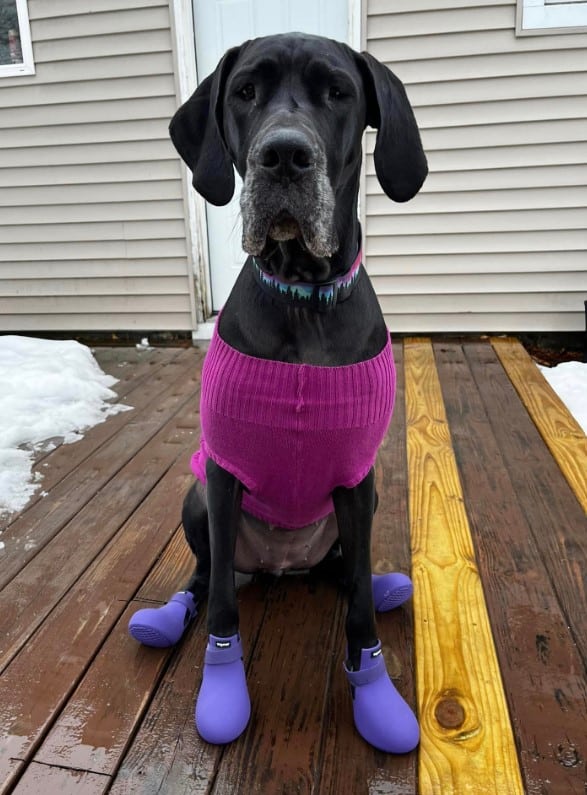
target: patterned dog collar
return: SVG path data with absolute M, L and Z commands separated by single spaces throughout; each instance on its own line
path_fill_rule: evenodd
M 362 250 L 359 250 L 357 257 L 349 270 L 344 274 L 331 281 L 316 284 L 304 282 L 287 282 L 265 272 L 260 266 L 257 260 L 253 256 L 254 273 L 257 281 L 266 293 L 291 305 L 316 309 L 320 311 L 328 311 L 349 297 L 360 276 L 362 261 Z

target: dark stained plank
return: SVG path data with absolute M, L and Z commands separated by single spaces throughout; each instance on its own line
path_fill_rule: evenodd
M 252 705 L 252 716 L 244 735 L 236 742 L 226 747 L 212 790 L 217 795 L 260 793 L 275 791 L 283 793 L 310 793 L 319 771 L 321 756 L 320 740 L 324 702 L 328 695 L 332 656 L 342 660 L 343 649 L 333 649 L 334 631 L 337 624 L 337 589 L 331 584 L 314 582 L 303 576 L 281 577 L 268 596 L 266 614 L 255 644 L 247 675 Z M 250 648 L 253 640 L 243 633 L 243 643 Z
M 579 759 L 587 757 L 587 688 L 582 663 L 526 518 L 518 502 L 504 458 L 508 454 L 499 449 L 480 394 L 460 345 L 436 343 L 435 353 L 449 424 L 489 612 L 503 680 L 516 733 L 527 792 L 548 795 L 583 793 L 585 781 L 584 765 L 569 765 L 568 749 L 573 748 Z M 470 360 L 481 351 L 484 361 L 491 352 L 489 346 L 465 345 Z
M 185 367 L 177 373 L 182 375 L 162 392 L 156 401 L 141 411 L 128 418 L 114 437 L 100 447 L 54 488 L 48 497 L 38 502 L 7 529 L 2 535 L 5 546 L 0 574 L 0 588 L 4 587 L 38 552 L 49 541 L 73 518 L 78 518 L 84 507 L 114 476 L 118 482 L 118 473 L 157 434 L 162 426 L 188 404 L 192 412 L 187 412 L 184 425 L 192 432 L 196 426 L 193 417 L 197 410 L 198 400 L 196 392 L 200 377 L 200 368 L 195 353 L 193 360 L 185 361 Z
M 222 749 L 202 742 L 198 737 L 194 724 L 194 705 L 201 674 L 201 666 L 207 639 L 205 620 L 199 617 L 182 642 L 181 647 L 175 652 L 150 705 L 145 717 L 121 766 L 115 777 L 110 794 L 115 795 L 150 795 L 154 793 L 172 793 L 176 795 L 203 795 L 209 791 L 209 784 L 213 780 Z
M 575 496 L 541 437 L 500 364 L 489 347 L 476 348 L 467 346 L 465 352 L 480 393 L 498 445 L 503 455 L 514 489 L 548 573 L 583 661 L 587 666 L 587 566 L 587 519 Z
M 34 757 L 35 761 L 50 765 L 108 775 L 113 774 L 133 734 L 133 730 L 143 713 L 159 678 L 170 652 L 164 649 L 150 649 L 133 642 L 127 631 L 129 619 L 138 607 L 132 603 L 123 613 L 85 675 Z
M 393 792 L 409 795 L 416 792 L 416 769 L 417 753 L 399 756 L 384 754 L 370 747 L 354 729 L 349 689 L 342 667 L 345 640 L 344 621 L 339 619 L 333 657 L 333 667 L 330 694 L 327 699 L 324 723 L 325 732 L 323 762 L 321 767 L 318 791 L 327 795 L 376 795 Z M 395 570 L 410 574 L 411 566 L 407 493 L 403 350 L 401 344 L 394 346 L 397 376 L 397 388 L 393 418 L 387 435 L 379 452 L 376 468 L 376 480 L 379 502 L 373 525 L 372 550 L 372 567 L 378 573 Z M 399 690 L 415 710 L 416 704 L 413 665 L 414 645 L 412 608 L 410 604 L 376 618 L 389 672 Z M 343 619 L 347 606 L 340 612 Z
M 94 357 L 104 372 L 118 379 L 118 383 L 112 388 L 120 395 L 126 394 L 130 389 L 134 389 L 138 382 L 150 377 L 161 366 L 175 359 L 184 351 L 185 347 L 173 347 L 167 348 L 153 347 L 149 350 L 140 350 L 135 347 L 127 346 L 117 347 L 105 346 L 91 347 Z
M 186 473 L 188 456 L 185 452 L 177 463 L 160 481 L 101 555 L 75 584 L 4 672 L 0 680 L 0 746 L 7 752 L 0 756 L 0 792 L 7 791 L 13 776 L 17 775 L 60 711 L 134 593 L 178 527 L 182 495 L 191 476 Z
M 110 795 L 149 795 L 154 792 L 167 792 L 179 795 L 203 795 L 210 791 L 223 751 L 222 747 L 209 745 L 199 738 L 194 725 L 194 705 L 201 679 L 201 671 L 207 639 L 205 607 L 174 655 L 129 751 L 116 775 Z M 245 660 L 250 659 L 258 631 L 263 619 L 270 584 L 264 582 L 247 585 L 239 593 L 240 622 Z M 178 580 L 172 590 L 181 586 Z
M 101 795 L 107 791 L 109 780 L 107 776 L 81 771 L 76 771 L 34 763 L 27 768 L 23 777 L 12 792 L 16 795 L 73 795 Z
M 135 597 L 137 601 L 145 600 L 151 602 L 165 603 L 171 595 L 184 587 L 192 573 L 195 563 L 195 559 L 185 539 L 183 530 L 181 526 L 173 537 L 147 578 L 140 588 Z M 174 514 L 181 506 L 181 499 L 178 505 L 169 508 Z M 191 472 L 186 479 L 187 485 L 191 484 Z M 169 494 L 169 500 L 173 499 L 175 495 Z
M 193 411 L 192 400 L 185 401 L 180 410 L 84 507 L 39 553 L 0 593 L 0 670 L 5 666 L 52 608 L 116 533 L 119 528 L 140 504 L 182 451 L 192 447 L 191 440 L 194 435 L 188 423 Z M 189 467 L 186 459 L 184 472 L 188 475 Z

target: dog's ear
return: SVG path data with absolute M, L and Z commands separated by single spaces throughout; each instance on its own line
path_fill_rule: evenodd
M 214 72 L 201 83 L 193 94 L 177 111 L 170 122 L 169 131 L 173 143 L 178 152 L 193 173 L 193 186 L 207 201 L 218 206 L 226 205 L 232 198 L 235 186 L 233 165 L 225 143 L 222 127 L 222 109 L 224 89 L 227 77 L 235 62 L 241 48 L 237 47 L 227 51 Z
M 389 198 L 397 202 L 404 202 L 414 197 L 420 189 L 428 173 L 427 163 L 415 117 L 402 83 L 389 69 L 368 53 L 356 54 L 359 68 L 362 74 L 367 100 L 367 114 L 366 123 L 378 130 L 374 155 L 374 162 L 377 176 L 381 186 Z

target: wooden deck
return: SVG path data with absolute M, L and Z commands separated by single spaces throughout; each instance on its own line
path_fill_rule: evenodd
M 192 565 L 180 528 L 180 503 L 191 479 L 187 460 L 197 444 L 197 412 L 202 350 L 160 349 L 144 353 L 111 348 L 96 351 L 103 369 L 117 376 L 120 399 L 134 408 L 92 429 L 80 443 L 60 447 L 37 462 L 47 496 L 38 495 L 1 535 L 5 547 L 0 556 L 0 792 L 32 795 L 81 792 L 85 795 L 303 793 L 393 795 L 468 793 L 475 795 L 585 795 L 587 746 L 587 442 L 516 341 L 509 340 L 445 343 L 411 338 L 395 345 L 399 382 L 394 419 L 376 464 L 380 505 L 375 519 L 373 569 L 411 571 L 416 585 L 414 603 L 377 619 L 389 669 L 399 689 L 419 711 L 423 738 L 419 751 L 399 758 L 374 751 L 355 733 L 342 663 L 344 648 L 344 600 L 334 587 L 307 576 L 260 579 L 240 591 L 241 629 L 254 714 L 241 739 L 224 748 L 202 744 L 193 728 L 193 708 L 206 639 L 205 616 L 201 614 L 180 647 L 172 651 L 144 649 L 126 635 L 127 619 L 140 606 L 161 603 L 184 583 Z

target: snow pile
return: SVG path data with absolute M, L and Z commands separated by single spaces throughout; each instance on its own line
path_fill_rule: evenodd
M 61 436 L 66 444 L 82 439 L 82 432 L 103 421 L 109 416 L 131 407 L 107 403 L 117 396 L 110 388 L 118 380 L 103 373 L 87 347 L 74 341 L 54 341 L 7 335 L 0 338 L 0 516 L 22 509 L 40 484 L 40 474 L 33 483 L 31 476 L 34 450 L 51 449 L 47 441 Z
M 546 379 L 585 432 L 587 435 L 587 364 L 576 361 L 569 361 L 552 368 L 541 366 L 539 368 Z

